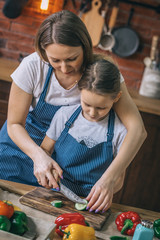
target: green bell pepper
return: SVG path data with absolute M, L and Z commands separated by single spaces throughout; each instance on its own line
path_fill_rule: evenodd
M 154 235 L 159 239 L 160 239 L 160 219 L 158 219 L 154 221 L 153 227 L 154 231 Z
M 18 211 L 14 211 L 14 213 L 10 220 L 11 222 L 11 227 L 10 232 L 15 234 L 20 235 L 24 234 L 28 229 L 27 224 L 28 221 L 27 216 L 24 212 Z
M 110 240 L 129 240 L 129 238 L 128 237 L 118 236 L 112 236 L 111 235 Z
M 11 226 L 11 222 L 9 220 L 6 216 L 0 215 L 0 230 L 7 231 L 8 232 L 9 231 Z

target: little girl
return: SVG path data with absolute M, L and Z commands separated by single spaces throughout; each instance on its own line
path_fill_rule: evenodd
M 95 210 L 97 212 L 101 210 L 104 212 L 109 208 L 112 202 L 113 194 L 119 190 L 123 184 L 125 169 L 119 173 L 114 172 L 114 159 L 118 152 L 125 136 L 127 132 L 126 129 L 115 113 L 112 108 L 113 104 L 118 101 L 121 95 L 120 86 L 120 73 L 116 65 L 100 56 L 99 58 L 89 65 L 78 83 L 78 87 L 81 95 L 81 105 L 66 106 L 61 108 L 55 115 L 52 120 L 51 124 L 41 145 L 41 146 L 58 164 L 62 170 L 58 174 L 62 178 L 61 174 L 63 173 L 62 183 L 78 195 L 85 197 L 89 201 L 88 208 L 91 211 Z M 112 167 L 112 176 L 107 170 Z M 56 182 L 57 178 L 55 176 L 55 186 L 49 186 L 53 187 L 58 186 Z M 117 175 L 117 179 L 115 182 L 116 177 L 113 175 Z

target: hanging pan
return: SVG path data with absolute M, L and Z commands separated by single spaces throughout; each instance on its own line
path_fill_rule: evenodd
M 111 50 L 113 47 L 115 43 L 115 39 L 111 32 L 115 24 L 119 8 L 115 6 L 112 9 L 112 11 L 108 26 L 108 31 L 106 25 L 104 25 L 104 34 L 102 34 L 99 45 L 97 46 L 100 48 L 104 50 Z
M 112 49 L 112 52 L 119 56 L 123 58 L 128 57 L 134 54 L 137 50 L 139 46 L 140 42 L 138 34 L 130 27 L 130 23 L 135 9 L 131 8 L 127 24 L 124 26 L 118 27 L 113 29 L 112 32 L 113 37 L 114 35 L 115 40 L 115 44 Z

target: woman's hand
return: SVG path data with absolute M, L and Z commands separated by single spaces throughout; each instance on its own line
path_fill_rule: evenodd
M 59 165 L 43 150 L 41 148 L 41 154 L 37 156 L 34 162 L 34 174 L 36 177 L 40 185 L 41 185 L 47 188 L 59 188 L 59 186 L 57 183 L 58 179 L 62 177 L 63 172 Z M 54 173 L 55 171 L 55 175 Z
M 114 184 L 113 183 L 104 181 L 104 179 L 105 178 L 101 177 L 92 188 L 91 191 L 87 197 L 86 200 L 90 201 L 89 202 L 87 206 L 87 209 L 89 209 L 89 211 L 95 211 L 96 213 L 100 211 L 104 212 L 111 206 L 112 202 L 114 188 Z

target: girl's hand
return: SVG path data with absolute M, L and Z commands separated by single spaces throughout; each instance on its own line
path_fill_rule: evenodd
M 91 191 L 87 197 L 86 200 L 90 201 L 89 202 L 87 206 L 87 209 L 90 211 L 95 211 L 96 213 L 100 211 L 104 212 L 111 206 L 112 202 L 114 188 L 114 184 L 109 182 L 104 181 L 103 177 L 101 178 L 100 178 L 92 188 Z
M 34 162 L 34 175 L 35 175 L 37 179 L 39 184 L 47 188 L 59 188 L 59 186 L 57 183 L 58 179 L 62 177 L 63 172 L 59 165 L 44 151 L 41 148 L 41 155 L 37 154 L 36 160 Z M 54 174 L 54 170 L 53 172 L 54 169 L 57 174 Z

